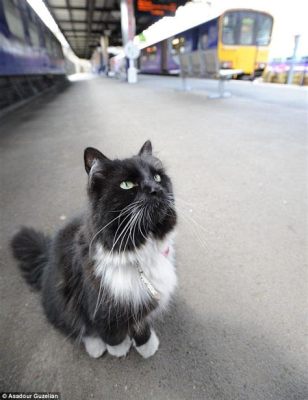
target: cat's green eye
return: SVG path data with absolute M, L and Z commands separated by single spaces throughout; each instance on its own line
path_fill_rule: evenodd
M 161 176 L 159 174 L 155 174 L 154 176 L 154 180 L 157 182 L 161 182 Z
M 136 184 L 135 184 L 131 181 L 123 181 L 122 183 L 121 181 L 120 187 L 123 189 L 127 190 L 131 189 L 136 186 L 138 185 Z

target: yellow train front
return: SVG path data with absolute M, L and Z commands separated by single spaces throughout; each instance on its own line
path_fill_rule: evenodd
M 221 15 L 207 21 L 188 30 L 180 32 L 176 35 L 142 50 L 140 60 L 140 71 L 144 73 L 175 74 L 179 73 L 179 53 L 184 52 L 188 53 L 198 50 L 216 52 L 220 63 L 221 68 L 231 68 L 243 71 L 240 77 L 247 77 L 252 78 L 262 75 L 267 63 L 273 24 L 273 19 L 271 15 L 262 11 L 246 9 L 234 9 L 227 10 Z

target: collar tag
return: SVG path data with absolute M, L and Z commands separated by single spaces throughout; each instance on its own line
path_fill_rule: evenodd
M 161 300 L 160 299 L 160 294 L 155 288 L 152 284 L 146 277 L 144 274 L 143 270 L 139 267 L 138 270 L 140 278 L 140 279 L 143 283 L 146 286 L 147 290 L 151 296 L 153 298 L 157 301 Z

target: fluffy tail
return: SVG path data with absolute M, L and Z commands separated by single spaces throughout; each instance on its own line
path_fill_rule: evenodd
M 24 227 L 16 234 L 15 234 L 11 241 L 11 246 L 14 257 L 19 261 L 19 267 L 25 280 L 33 287 L 39 291 L 41 288 L 41 279 L 43 270 L 48 260 L 48 250 L 50 239 L 40 232 L 38 232 L 31 228 Z

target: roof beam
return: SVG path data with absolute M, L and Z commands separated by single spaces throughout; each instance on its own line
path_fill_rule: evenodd
M 82 4 L 76 5 L 75 0 L 62 0 L 62 5 L 51 5 L 48 0 L 44 0 L 59 26 L 61 30 L 73 49 L 79 57 L 90 57 L 93 49 L 97 45 L 99 45 L 100 37 L 104 35 L 104 31 L 107 30 L 111 32 L 110 43 L 116 45 L 121 44 L 120 21 L 117 14 L 111 14 L 114 11 L 119 14 L 119 1 L 114 0 L 107 6 L 99 4 L 99 2 L 95 0 L 89 0 L 83 6 Z M 60 12 L 60 19 L 54 14 L 58 11 L 63 11 L 65 10 L 68 14 L 67 18 L 61 18 Z M 73 15 L 75 11 L 83 11 L 85 18 L 78 18 L 74 19 Z M 64 27 L 68 27 L 70 29 L 65 29 Z M 99 29 L 93 29 L 93 27 L 97 28 Z
M 86 29 L 75 29 L 71 28 L 73 29 L 63 29 L 63 32 L 68 33 L 68 32 L 85 33 L 88 37 L 88 30 Z M 90 33 L 91 34 L 101 34 L 103 33 L 102 30 L 96 30 L 98 29 L 94 30 L 92 29 Z
M 117 11 L 120 9 L 118 8 L 114 9 L 116 8 L 97 7 L 93 7 L 93 12 L 108 12 Z M 69 7 L 70 9 L 74 11 L 86 11 L 91 8 L 92 8 L 93 0 L 92 0 L 89 5 L 88 7 L 75 6 L 71 6 Z M 52 5 L 52 9 L 57 10 L 67 10 L 68 8 L 68 7 L 64 6 L 60 6 Z
M 72 12 L 70 6 L 70 0 L 66 0 L 66 6 L 69 12 L 70 19 L 72 20 Z M 75 35 L 76 38 L 76 33 L 74 28 L 73 31 Z M 73 25 L 72 26 L 73 28 Z
M 89 21 L 85 20 L 74 20 L 68 19 L 70 20 L 64 19 L 58 19 L 57 21 L 59 24 L 64 23 L 86 23 Z M 120 24 L 120 19 L 119 21 L 111 20 L 102 20 L 100 21 L 92 21 L 93 24 Z
M 93 0 L 87 4 L 90 6 L 88 6 L 87 23 L 88 23 L 87 30 L 87 41 L 89 44 L 90 34 L 92 32 L 94 31 L 90 28 L 92 27 L 93 16 L 96 0 Z M 85 54 L 86 56 L 86 53 Z
M 71 39 L 75 37 L 73 35 L 75 34 L 72 32 L 66 32 L 66 36 L 70 38 Z M 77 39 L 84 38 L 86 38 L 87 34 L 87 32 L 85 31 L 81 33 L 85 33 L 84 34 L 80 36 L 81 35 L 77 36 Z M 97 37 L 98 34 L 96 33 L 91 33 L 90 39 L 92 37 Z
M 52 8 L 49 3 L 48 0 L 45 0 L 45 2 L 51 14 L 55 21 L 57 21 L 57 19 L 54 13 Z M 65 32 L 62 31 L 62 32 L 68 43 L 69 43 L 69 41 L 65 33 Z

